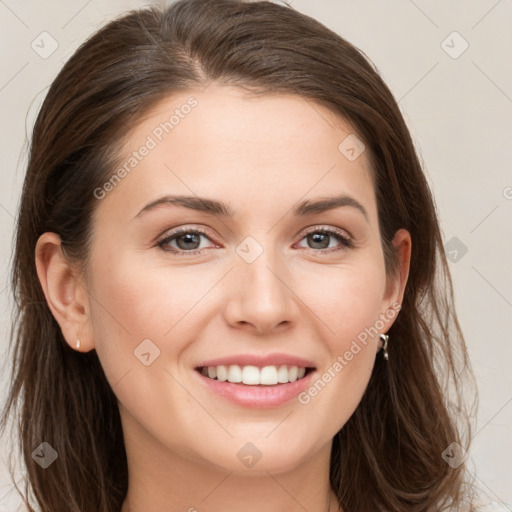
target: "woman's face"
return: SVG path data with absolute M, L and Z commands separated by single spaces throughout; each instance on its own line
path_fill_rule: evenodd
M 408 273 L 407 232 L 400 230 L 394 242 L 405 256 L 401 276 L 387 286 L 375 198 L 367 155 L 348 125 L 322 106 L 292 95 L 249 96 L 236 88 L 212 85 L 203 92 L 191 91 L 174 95 L 163 102 L 132 131 L 114 179 L 95 191 L 97 199 L 88 282 L 90 322 L 85 328 L 99 358 L 118 400 L 128 453 L 171 455 L 236 471 L 285 471 L 321 452 L 328 453 L 331 440 L 354 412 L 367 386 L 378 349 L 378 333 L 386 333 L 396 316 Z M 325 208 L 334 197 L 337 203 Z

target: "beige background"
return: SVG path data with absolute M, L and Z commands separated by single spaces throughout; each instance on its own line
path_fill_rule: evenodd
M 512 174 L 512 0 L 447 1 L 405 0 L 292 0 L 293 7 L 316 18 L 363 50 L 376 65 L 398 100 L 417 146 L 436 199 L 456 292 L 457 308 L 479 383 L 480 401 L 476 436 L 469 456 L 476 483 L 483 493 L 484 501 L 512 502 L 512 373 L 509 366 L 512 361 Z M 4 242 L 0 249 L 0 320 L 1 324 L 0 355 L 5 351 L 10 322 L 9 266 L 15 217 L 26 163 L 27 137 L 47 88 L 65 61 L 84 39 L 108 20 L 125 10 L 151 3 L 132 0 L 47 0 L 0 0 L 0 107 L 2 112 L 0 165 L 0 227 Z M 7 441 L 2 439 L 0 463 L 0 512 L 17 510 L 19 501 L 4 467 Z M 49 57 L 43 58 L 31 48 L 31 43 L 45 36 L 45 48 L 50 51 L 52 42 L 43 32 L 48 32 L 59 46 Z M 4 398 L 7 381 L 3 373 L 0 382 L 0 400 Z

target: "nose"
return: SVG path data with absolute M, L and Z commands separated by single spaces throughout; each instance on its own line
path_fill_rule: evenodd
M 230 277 L 227 304 L 225 310 L 226 321 L 232 326 L 254 332 L 259 335 L 269 333 L 277 329 L 281 330 L 294 324 L 299 316 L 300 310 L 298 303 L 299 299 L 293 290 L 295 286 L 293 276 L 282 260 L 276 255 L 275 251 L 265 249 L 255 261 L 249 263 L 241 259 L 237 262 L 236 268 Z

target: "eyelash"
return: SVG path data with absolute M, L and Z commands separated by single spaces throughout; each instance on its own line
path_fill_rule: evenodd
M 354 243 L 351 237 L 347 236 L 344 231 L 334 228 L 316 227 L 305 232 L 303 236 L 300 240 L 301 241 L 309 235 L 315 233 L 331 235 L 338 239 L 342 246 L 342 247 L 335 249 L 320 249 L 304 248 L 309 252 L 313 252 L 317 254 L 333 254 L 353 247 Z M 201 253 L 202 249 L 190 251 L 186 251 L 182 249 L 167 249 L 163 247 L 183 234 L 198 234 L 203 235 L 209 239 L 211 239 L 206 232 L 200 229 L 180 228 L 156 243 L 163 251 L 178 255 L 193 255 Z

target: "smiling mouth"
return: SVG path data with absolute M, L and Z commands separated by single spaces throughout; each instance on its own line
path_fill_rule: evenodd
M 242 384 L 252 386 L 274 386 L 280 384 L 286 384 L 294 382 L 303 378 L 316 369 L 314 368 L 286 365 L 273 365 L 265 366 L 261 368 L 253 365 L 220 365 L 218 366 L 204 366 L 196 368 L 202 375 L 213 380 L 238 384 Z

